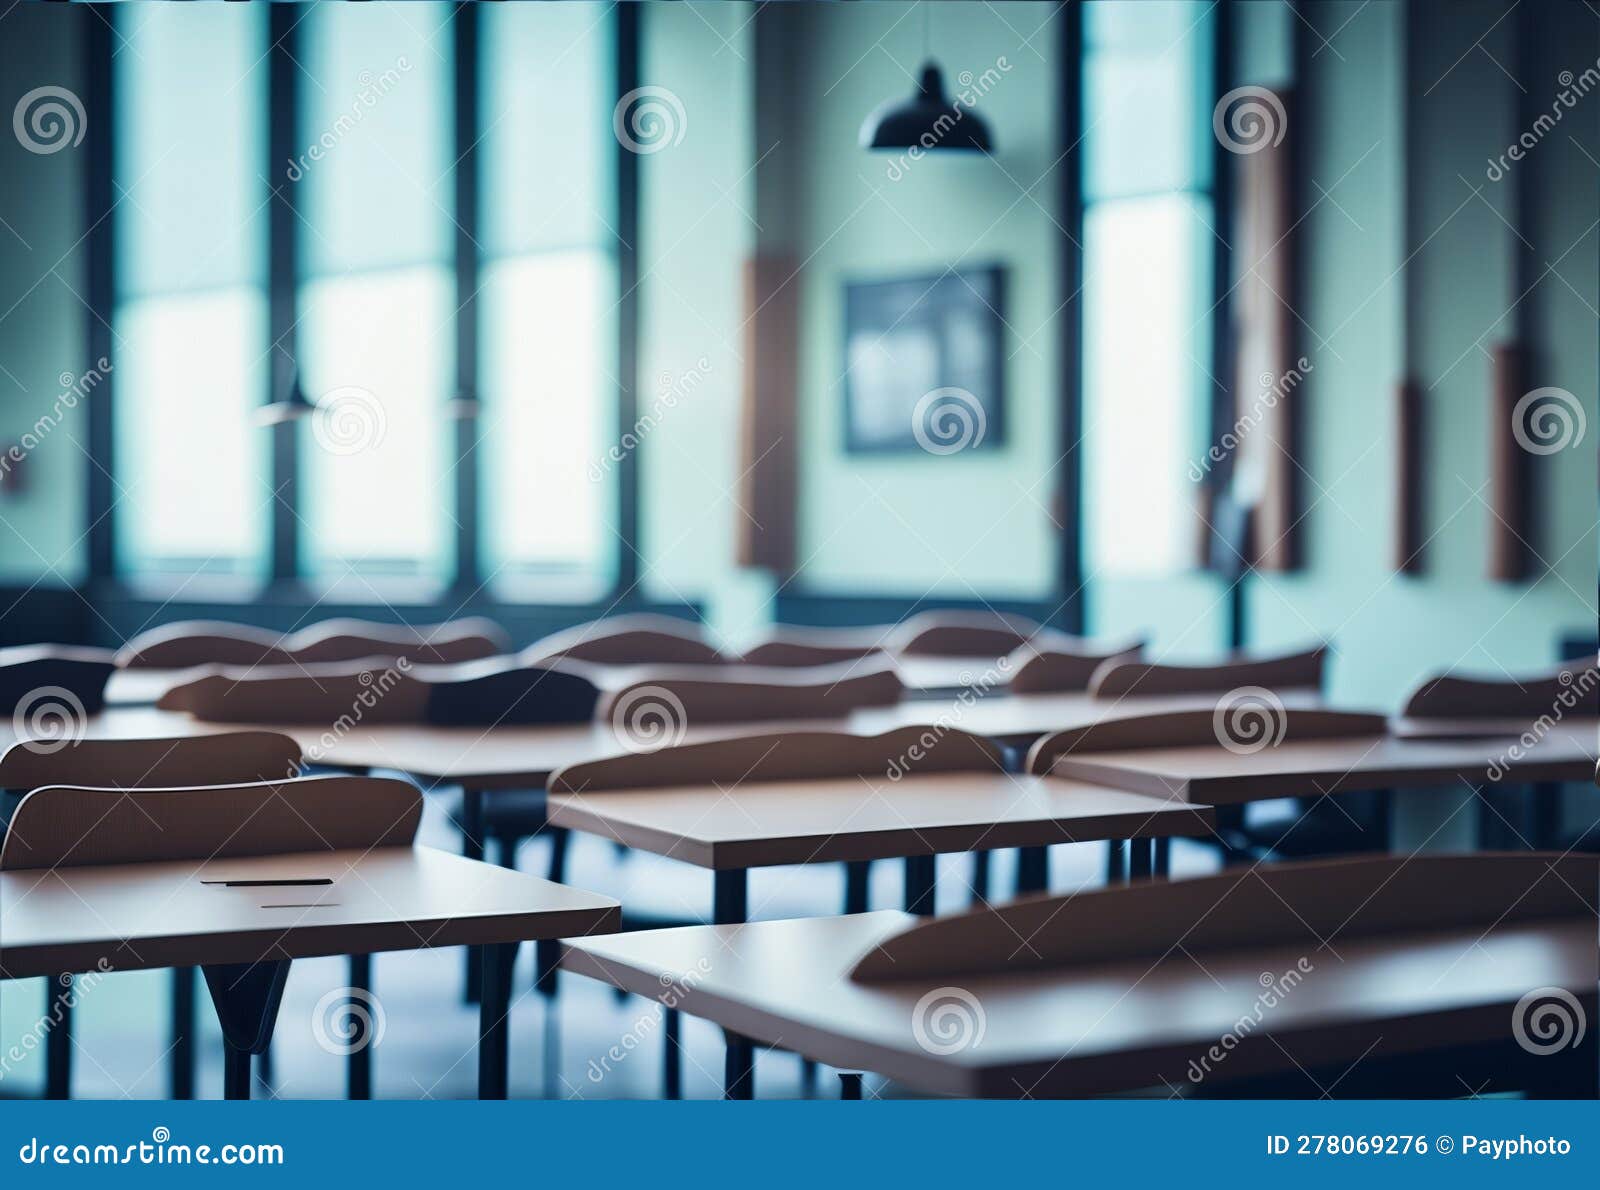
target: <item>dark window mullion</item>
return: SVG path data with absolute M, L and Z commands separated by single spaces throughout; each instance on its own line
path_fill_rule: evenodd
M 115 354 L 110 324 L 114 316 L 114 182 L 115 149 L 113 95 L 115 34 L 111 25 L 118 14 L 100 5 L 78 22 L 85 28 L 85 94 L 90 127 L 102 130 L 100 135 L 89 137 L 85 173 L 85 212 L 88 225 L 87 250 L 88 259 L 86 341 L 89 360 L 109 359 L 114 367 L 103 378 L 88 405 L 88 573 L 91 580 L 110 580 L 116 576 L 114 425 Z
M 639 296 L 638 231 L 639 155 L 629 150 L 620 137 L 616 139 L 616 240 L 618 288 L 616 362 L 618 385 L 617 431 L 633 426 L 637 418 Z M 625 451 L 617 467 L 619 555 L 617 569 L 617 591 L 631 594 L 639 578 L 639 450 Z M 616 7 L 616 59 L 615 100 L 640 87 L 639 70 L 642 5 L 621 4 Z
M 265 402 L 287 398 L 297 370 L 298 189 L 284 174 L 285 163 L 297 158 L 296 138 L 299 124 L 299 69 L 296 63 L 297 25 L 302 15 L 296 5 L 269 5 L 269 79 L 266 175 L 273 191 L 269 212 L 268 277 L 268 331 L 272 348 Z M 270 577 L 275 584 L 295 584 L 300 576 L 300 556 L 298 423 L 291 419 L 276 423 L 271 430 L 271 480 L 275 497 L 272 504 Z
M 476 302 L 480 265 L 478 241 L 481 158 L 476 146 L 482 133 L 479 106 L 479 8 L 471 3 L 456 7 L 452 19 L 454 116 L 453 126 L 454 264 L 456 291 L 455 335 L 456 417 L 451 424 L 455 440 L 454 494 L 455 548 L 455 588 L 464 598 L 477 592 L 483 580 L 480 546 L 480 457 L 476 448 L 477 436 L 479 329 Z

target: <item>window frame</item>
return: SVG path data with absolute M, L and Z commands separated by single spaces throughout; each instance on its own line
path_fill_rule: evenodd
M 441 433 L 452 435 L 453 482 L 440 485 L 454 505 L 449 575 L 443 584 L 417 579 L 371 579 L 376 598 L 350 604 L 339 598 L 344 584 L 308 574 L 301 511 L 304 488 L 297 422 L 284 422 L 260 431 L 271 436 L 267 476 L 274 490 L 264 581 L 236 575 L 195 586 L 126 571 L 119 565 L 114 438 L 115 378 L 111 373 L 90 406 L 88 488 L 88 586 L 109 596 L 193 605 L 257 604 L 272 607 L 431 607 L 446 615 L 503 605 L 581 610 L 635 608 L 651 604 L 639 590 L 638 460 L 632 451 L 617 466 L 616 520 L 609 588 L 593 600 L 562 597 L 562 579 L 537 592 L 523 579 L 509 593 L 493 590 L 484 571 L 485 548 L 477 419 L 480 322 L 475 301 L 484 262 L 478 244 L 482 172 L 479 88 L 480 26 L 477 5 L 454 5 L 449 15 L 453 229 L 450 266 L 455 286 L 453 391 L 440 399 Z M 272 5 L 269 17 L 266 159 L 260 165 L 271 187 L 267 253 L 268 340 L 273 353 L 261 404 L 283 398 L 293 373 L 299 312 L 299 193 L 281 178 L 281 162 L 295 158 L 303 80 L 297 52 L 302 11 L 293 5 Z M 616 425 L 630 425 L 636 416 L 639 158 L 616 142 L 613 174 L 615 217 L 610 251 L 617 266 L 615 336 L 606 368 L 618 381 L 613 391 Z M 116 276 L 114 229 L 116 137 L 92 137 L 84 177 L 89 282 L 86 333 L 94 358 L 111 353 Z M 86 105 L 91 123 L 111 129 L 115 100 L 112 63 L 121 39 L 114 26 L 116 6 L 95 3 L 86 41 Z M 613 100 L 639 86 L 641 14 L 635 5 L 617 5 L 612 14 Z

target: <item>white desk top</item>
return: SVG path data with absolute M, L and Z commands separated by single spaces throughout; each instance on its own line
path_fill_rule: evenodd
M 518 872 L 420 846 L 354 851 L 301 852 L 288 855 L 0 872 L 0 977 L 18 978 L 95 969 L 103 961 L 113 970 L 234 963 L 574 936 L 617 929 L 621 916 L 617 901 Z M 330 884 L 226 887 L 214 881 L 330 878 Z
M 551 824 L 575 828 L 707 868 L 732 869 L 781 864 L 861 860 L 1104 839 L 1210 835 L 1213 815 L 1206 809 L 1058 779 L 989 772 L 911 774 L 894 781 L 880 775 L 578 793 L 552 793 L 547 802 Z
M 1277 998 L 1260 1028 L 1229 1053 L 1214 1077 L 1235 1079 L 1353 1062 L 1371 1049 L 1386 1056 L 1508 1036 L 1513 1005 L 1541 985 L 1575 989 L 1593 1012 L 1597 967 L 1593 920 L 1517 923 L 1486 933 L 1482 926 L 1338 941 L 1336 956 L 1314 940 L 1203 954 L 1200 960 L 1186 954 L 998 975 L 928 977 L 881 983 L 857 983 L 849 973 L 864 952 L 919 920 L 897 911 L 852 916 L 645 931 L 570 942 L 562 966 L 653 998 L 672 988 L 682 1010 L 768 1045 L 783 1047 L 842 1069 L 876 1071 L 927 1093 L 1002 1097 L 1098 1094 L 1162 1085 L 1187 1086 L 1189 1065 L 1256 1011 L 1266 983 L 1309 961 L 1314 970 Z

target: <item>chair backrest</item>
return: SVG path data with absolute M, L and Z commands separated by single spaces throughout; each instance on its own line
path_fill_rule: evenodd
M 106 684 L 115 670 L 114 654 L 107 650 L 56 645 L 30 645 L 0 649 L 0 714 L 9 715 L 23 725 L 35 720 L 45 727 L 51 719 L 69 718 L 73 720 L 103 709 Z
M 1407 697 L 1402 714 L 1409 718 L 1466 718 L 1539 716 L 1549 714 L 1588 716 L 1600 715 L 1600 670 L 1594 660 L 1571 661 L 1533 675 L 1500 678 L 1472 677 L 1441 674 L 1424 681 Z
M 420 793 L 406 781 L 365 777 L 320 777 L 217 786 L 126 789 L 49 786 L 35 790 L 22 799 L 0 851 L 0 871 L 219 858 L 411 845 L 423 809 Z
M 511 645 L 503 629 L 487 619 L 474 617 L 435 625 L 397 625 L 350 619 L 330 619 L 286 635 L 243 624 L 213 621 L 178 621 L 144 632 L 129 640 L 116 655 L 121 667 L 175 669 L 204 665 L 259 666 L 350 661 L 379 657 L 410 660 L 420 663 L 448 663 L 473 660 L 506 652 Z
M 186 712 L 205 721 L 247 723 L 331 724 L 347 720 L 364 724 L 423 722 L 429 694 L 428 683 L 414 676 L 415 667 L 402 667 L 383 658 L 367 662 L 277 666 L 244 669 L 213 667 L 168 689 L 157 702 L 158 709 Z
M 873 736 L 861 736 L 840 732 L 782 732 L 724 738 L 569 765 L 553 774 L 548 788 L 555 793 L 590 793 L 623 789 L 660 788 L 701 784 L 817 780 L 851 776 L 882 777 L 895 765 L 900 773 L 975 772 L 1004 772 L 1004 753 L 995 743 L 957 728 L 936 733 L 931 729 L 908 727 Z
M 1278 655 L 1251 657 L 1236 657 L 1220 663 L 1195 665 L 1113 660 L 1106 661 L 1089 680 L 1088 691 L 1092 696 L 1106 698 L 1220 692 L 1251 686 L 1277 691 L 1322 689 L 1327 648 L 1322 644 L 1311 649 Z
M 29 790 L 47 785 L 69 785 L 127 789 L 136 788 L 233 784 L 287 778 L 297 773 L 302 749 L 292 737 L 273 732 L 244 731 L 172 738 L 83 738 L 41 746 L 31 741 L 16 741 L 0 757 L 0 789 Z
M 842 718 L 862 708 L 892 705 L 900 700 L 904 688 L 890 663 L 868 661 L 812 668 L 759 668 L 731 665 L 717 670 L 659 669 L 606 692 L 596 710 L 596 717 L 609 720 L 625 733 L 635 718 L 660 718 L 688 725 L 768 720 Z
M 725 659 L 705 637 L 699 625 L 678 618 L 651 614 L 627 614 L 589 622 L 542 638 L 520 654 L 523 663 L 542 664 L 565 659 L 612 665 L 654 664 L 721 664 Z
M 1113 645 L 1098 645 L 1093 641 L 1065 638 L 1030 641 L 1012 652 L 1008 658 L 1009 688 L 1013 694 L 1085 691 L 1093 675 L 1103 664 L 1133 662 L 1141 659 L 1145 643 L 1142 639 Z
M 830 629 L 786 625 L 776 628 L 760 641 L 745 649 L 737 658 L 741 664 L 778 667 L 806 667 L 840 663 L 875 656 L 886 650 L 891 628 L 886 626 L 846 629 Z
M 926 921 L 887 938 L 858 961 L 851 978 L 861 982 L 921 980 L 1159 957 L 1178 945 L 1191 954 L 1305 942 L 1312 950 L 1358 938 L 1424 930 L 1478 927 L 1487 930 L 1517 922 L 1595 917 L 1600 856 L 1516 853 L 1506 854 L 1389 856 L 1260 866 L 1177 882 L 1143 882 L 1121 887 L 1034 898 Z
M 1008 654 L 1044 631 L 1040 624 L 1023 616 L 993 611 L 947 610 L 926 611 L 909 617 L 896 627 L 890 639 L 891 650 L 907 656 L 967 656 L 993 659 Z
M 288 648 L 294 660 L 302 662 L 331 662 L 359 660 L 376 656 L 404 658 L 419 664 L 448 664 L 473 661 L 505 654 L 510 650 L 510 638 L 499 625 L 481 616 L 428 625 L 393 625 L 353 619 L 331 619 L 301 630 L 288 637 Z
M 1025 771 L 1038 775 L 1050 774 L 1058 760 L 1067 755 L 1149 748 L 1211 746 L 1268 746 L 1292 741 L 1379 736 L 1386 734 L 1388 723 L 1382 715 L 1308 708 L 1287 708 L 1256 699 L 1234 702 L 1224 698 L 1212 709 L 1199 708 L 1140 715 L 1115 716 L 1041 737 L 1029 749 Z
M 586 722 L 594 716 L 602 691 L 579 667 L 566 668 L 559 662 L 543 666 L 523 665 L 512 659 L 497 659 L 450 667 L 418 667 L 412 674 L 427 684 L 427 697 L 423 715 L 427 723 L 445 726 L 508 726 Z

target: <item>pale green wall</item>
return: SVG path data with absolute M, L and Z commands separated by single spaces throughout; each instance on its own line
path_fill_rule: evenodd
M 1056 200 L 1050 167 L 1058 154 L 1053 120 L 1060 77 L 1053 4 L 911 6 L 887 4 L 806 7 L 795 14 L 798 85 L 790 95 L 804 164 L 795 172 L 802 258 L 800 381 L 800 547 L 806 586 L 819 591 L 1046 597 L 1054 587 L 1056 535 L 1049 518 L 1056 439 L 1058 310 Z M 1007 438 L 1003 449 L 950 455 L 850 456 L 843 451 L 843 281 L 938 273 L 947 265 L 994 263 L 1007 268 L 1006 402 Z M 910 94 L 922 56 L 922 7 L 931 11 L 932 49 L 951 88 L 963 70 L 978 76 L 1004 58 L 1010 68 L 975 106 L 996 137 L 995 160 L 937 153 L 912 163 L 898 182 L 886 175 L 891 159 L 856 147 L 861 121 L 883 99 Z
M 86 347 L 85 263 L 81 193 L 87 143 L 43 156 L 27 152 L 13 134 L 8 118 L 0 142 L 0 330 L 0 451 L 19 441 L 41 416 L 54 415 L 64 374 L 78 376 L 91 366 Z M 25 486 L 20 495 L 0 494 L 0 581 L 67 585 L 81 577 L 85 566 L 86 456 L 89 407 L 80 401 L 43 440 L 18 469 Z M 6 12 L 0 32 L 0 107 L 9 117 L 20 98 L 34 88 L 55 85 L 83 95 L 79 42 L 88 14 L 53 5 L 18 5 Z
M 1254 584 L 1251 615 L 1261 644 L 1302 640 L 1313 627 L 1335 641 L 1334 694 L 1384 707 L 1419 677 L 1453 665 L 1495 673 L 1549 662 L 1560 632 L 1594 633 L 1596 460 L 1593 438 L 1536 464 L 1544 473 L 1542 552 L 1555 566 L 1532 583 L 1504 584 L 1486 579 L 1489 524 L 1489 442 L 1490 349 L 1506 335 L 1502 315 L 1511 302 L 1512 182 L 1487 183 L 1484 164 L 1518 134 L 1514 85 L 1488 56 L 1515 63 L 1511 20 L 1496 25 L 1483 40 L 1486 53 L 1467 52 L 1500 11 L 1492 3 L 1421 3 L 1411 77 L 1404 78 L 1401 6 L 1313 3 L 1305 16 L 1337 49 L 1310 58 L 1309 174 L 1331 193 L 1302 223 L 1308 278 L 1304 308 L 1315 369 L 1303 392 L 1309 510 L 1304 523 L 1307 569 Z M 1538 364 L 1530 383 L 1562 387 L 1581 397 L 1596 434 L 1596 216 L 1600 214 L 1590 157 L 1600 157 L 1600 105 L 1579 108 L 1530 157 L 1532 210 L 1522 226 L 1541 262 L 1560 262 L 1529 298 Z M 1416 329 L 1412 371 L 1427 393 L 1423 573 L 1397 577 L 1389 566 L 1394 483 L 1389 409 L 1401 368 L 1404 261 L 1402 206 L 1407 181 L 1415 193 L 1413 241 L 1425 241 L 1408 267 Z M 1558 70 L 1593 64 L 1600 47 L 1593 17 L 1560 5 L 1540 9 L 1552 19 L 1564 8 L 1571 24 L 1560 35 L 1539 37 L 1540 61 L 1514 71 L 1540 104 L 1554 100 Z M 1411 102 L 1415 126 L 1409 147 L 1402 133 L 1403 96 Z

